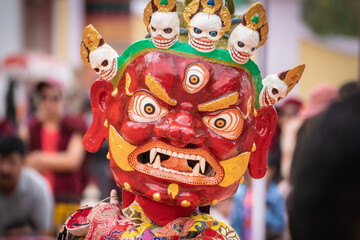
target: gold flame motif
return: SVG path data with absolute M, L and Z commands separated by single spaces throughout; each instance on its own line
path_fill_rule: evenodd
M 145 83 L 151 92 L 157 96 L 160 99 L 166 103 L 171 106 L 175 106 L 177 105 L 177 101 L 173 99 L 170 98 L 163 87 L 152 77 L 150 73 L 146 76 L 145 81 Z
M 239 95 L 237 92 L 233 92 L 233 93 L 225 97 L 220 98 L 215 100 L 198 106 L 198 110 L 204 112 L 208 111 L 212 112 L 221 109 L 223 109 L 235 104 L 238 100 Z
M 109 127 L 109 146 L 111 153 L 111 155 L 116 163 L 122 170 L 127 171 L 134 171 L 134 169 L 130 166 L 128 162 L 128 158 L 129 154 L 135 150 L 137 146 L 134 146 L 125 141 L 118 133 L 115 128 L 111 125 Z
M 246 27 L 247 27 L 255 31 L 259 31 L 260 37 L 260 41 L 258 45 L 258 47 L 264 45 L 267 39 L 268 30 L 269 30 L 267 21 L 266 16 L 266 12 L 263 6 L 260 2 L 258 2 L 254 4 L 250 6 L 250 7 L 246 12 L 243 17 L 245 21 Z M 258 21 L 253 21 L 253 17 L 257 17 Z
M 170 184 L 167 191 L 168 191 L 168 194 L 172 196 L 173 199 L 176 197 L 179 191 L 179 187 L 178 185 L 173 183 L 174 184 Z
M 100 43 L 102 38 L 98 31 L 96 30 L 92 24 L 90 24 L 84 28 L 82 36 L 82 42 L 80 48 L 80 52 L 81 58 L 85 65 L 90 66 L 88 67 L 92 66 L 90 65 L 88 57 L 90 53 L 91 52 L 97 49 Z
M 305 64 L 301 64 L 289 70 L 286 74 L 286 76 L 284 80 L 283 80 L 284 82 L 287 86 L 288 87 L 286 95 L 292 90 L 299 81 L 303 73 L 305 68 Z
M 220 182 L 219 186 L 224 187 L 230 186 L 232 184 L 241 178 L 241 177 L 245 172 L 247 168 L 250 156 L 250 152 L 244 152 L 235 157 L 232 158 L 224 161 L 221 161 L 220 164 L 223 168 L 225 172 L 224 176 L 225 176 L 221 183 Z
M 129 74 L 127 72 L 126 74 L 126 78 L 125 87 L 126 94 L 127 96 L 131 96 L 135 93 L 131 93 L 129 90 L 131 83 L 131 78 Z

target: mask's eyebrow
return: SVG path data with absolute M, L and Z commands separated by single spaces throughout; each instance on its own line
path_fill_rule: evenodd
M 234 92 L 229 95 L 222 97 L 218 99 L 201 104 L 198 106 L 198 110 L 202 112 L 211 112 L 216 111 L 220 109 L 224 109 L 232 105 L 236 104 L 237 101 L 239 96 L 237 92 Z
M 175 106 L 177 105 L 177 101 L 169 97 L 169 96 L 163 87 L 152 77 L 150 73 L 146 76 L 145 81 L 145 83 L 151 92 L 156 96 L 167 104 L 171 106 Z
M 131 93 L 129 90 L 131 83 L 131 78 L 129 74 L 127 72 L 126 75 L 126 79 L 125 88 L 126 94 L 129 96 L 131 96 L 135 93 Z

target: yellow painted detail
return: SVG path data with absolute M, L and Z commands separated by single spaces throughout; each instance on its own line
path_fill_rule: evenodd
M 92 24 L 91 24 L 89 25 L 88 25 L 84 28 L 82 36 L 82 41 L 86 47 L 90 50 L 90 52 L 95 50 L 98 48 L 101 38 L 102 38 L 98 31 L 96 30 Z
M 81 45 L 80 50 L 81 59 L 83 60 L 84 64 L 90 67 L 91 67 L 90 63 L 88 58 L 90 53 L 91 52 L 97 49 L 100 43 L 101 38 L 102 38 L 98 31 L 90 24 L 84 28 L 82 35 L 82 41 Z M 58 22 L 62 22 L 64 21 L 60 21 Z
M 247 27 L 255 31 L 261 30 L 259 31 L 260 37 L 260 41 L 258 45 L 258 47 L 264 45 L 267 39 L 268 29 L 269 29 L 266 17 L 266 12 L 263 6 L 260 2 L 257 2 L 250 6 L 250 7 L 246 12 L 243 17 L 244 20 L 245 18 L 246 26 Z M 258 18 L 258 22 L 251 21 L 256 14 Z
M 244 177 L 242 176 L 239 181 L 239 184 L 243 184 L 244 182 Z
M 124 186 L 127 191 L 130 191 L 131 190 L 131 186 L 126 182 L 125 181 Z
M 215 14 L 215 12 L 217 12 L 223 4 L 221 3 L 224 3 L 220 0 L 216 0 L 213 5 L 208 5 L 207 2 L 209 1 L 205 0 L 200 0 L 201 5 L 203 9 L 202 12 L 209 14 Z
M 160 201 L 161 199 L 161 197 L 159 193 L 154 193 L 153 195 L 153 199 L 156 201 Z
M 112 125 L 110 125 L 109 130 L 109 145 L 112 157 L 116 163 L 122 170 L 127 171 L 134 171 L 134 169 L 129 165 L 128 161 L 128 157 L 130 153 L 134 151 L 137 148 L 127 142 L 120 136 Z
M 220 184 L 218 186 L 225 187 L 229 186 L 235 182 L 243 175 L 247 168 L 250 156 L 250 152 L 246 152 L 241 154 L 237 156 L 232 158 L 225 161 L 221 161 L 220 164 L 223 167 L 224 171 L 224 178 Z
M 247 111 L 245 116 L 244 117 L 245 120 L 249 117 L 251 109 L 252 103 L 252 97 L 249 97 L 247 104 Z
M 115 88 L 111 94 L 112 97 L 115 97 L 118 93 L 118 88 Z
M 179 186 L 176 184 L 170 184 L 167 191 L 168 191 L 168 194 L 171 195 L 173 199 L 176 197 L 179 191 Z
M 218 202 L 218 200 L 214 200 L 211 202 L 211 206 L 212 204 L 213 206 L 217 204 Z
M 163 5 L 161 4 L 161 0 L 154 0 L 153 2 L 155 6 L 156 6 L 158 10 L 156 11 L 163 12 L 171 12 L 176 6 L 176 0 L 170 0 L 166 1 L 169 3 L 167 5 Z
M 175 106 L 177 105 L 177 101 L 173 99 L 170 98 L 163 87 L 152 77 L 150 73 L 146 76 L 145 81 L 145 82 L 150 91 L 160 99 L 166 103 L 171 106 Z
M 108 152 L 106 156 L 106 158 L 110 160 L 110 153 Z
M 149 219 L 145 216 L 145 214 L 139 205 L 135 202 L 133 202 L 130 206 L 122 210 L 126 218 L 131 221 L 136 229 L 136 231 L 130 228 L 125 231 L 121 236 L 121 239 L 138 239 L 139 235 L 140 234 L 147 228 L 149 228 L 156 224 L 150 223 Z
M 224 109 L 232 105 L 236 104 L 237 100 L 238 102 L 238 97 L 239 97 L 237 92 L 235 92 L 225 97 L 220 98 L 210 102 L 202 104 L 198 106 L 198 110 L 202 112 L 212 112 L 220 109 Z
M 125 87 L 126 95 L 131 96 L 134 94 L 132 92 L 131 94 L 129 90 L 131 83 L 131 78 L 129 74 L 127 72 L 126 74 L 126 78 Z
M 256 146 L 254 142 L 251 150 L 253 152 L 257 151 L 256 150 Z
M 108 125 L 108 121 L 107 118 L 104 122 L 104 125 L 107 129 Z
M 191 204 L 189 201 L 185 200 L 184 199 L 181 203 L 181 206 L 184 207 L 189 207 Z
M 254 107 L 254 115 L 256 118 L 258 114 L 256 109 Z

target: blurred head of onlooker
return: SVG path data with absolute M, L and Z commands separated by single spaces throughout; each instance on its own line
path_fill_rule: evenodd
M 278 123 L 280 126 L 284 125 L 287 121 L 293 118 L 298 116 L 301 108 L 302 106 L 302 102 L 298 99 L 294 97 L 289 97 L 285 99 L 283 103 L 278 109 Z
M 24 166 L 25 151 L 25 147 L 23 143 L 18 137 L 12 136 L 4 136 L 0 138 L 0 208 L 1 212 L 0 217 L 0 237 L 5 236 L 36 235 L 46 235 L 50 229 L 52 222 L 53 200 L 44 178 L 40 174 L 33 170 Z
M 278 106 L 278 121 L 276 130 L 271 141 L 268 153 L 268 168 L 267 179 L 269 184 L 272 180 L 273 181 L 278 184 L 282 179 L 287 177 L 288 173 L 284 174 L 284 171 L 288 172 L 289 165 L 287 157 L 290 154 L 287 154 L 288 150 L 288 145 L 293 143 L 288 138 L 289 130 L 293 124 L 291 123 L 298 119 L 300 110 L 302 106 L 302 102 L 298 99 L 294 97 L 287 97 L 282 104 L 283 105 Z M 285 138 L 286 145 L 282 144 Z
M 342 85 L 339 89 L 339 95 L 341 99 L 343 99 L 350 95 L 351 95 L 356 92 L 360 89 L 360 86 L 358 81 L 351 81 Z
M 339 99 L 339 94 L 337 88 L 331 85 L 327 84 L 322 84 L 314 88 L 310 93 L 310 98 L 308 104 L 306 104 L 302 111 L 300 113 L 303 119 L 307 119 L 311 118 L 327 109 L 333 102 Z
M 314 122 L 310 129 L 308 137 L 303 149 L 300 153 L 296 171 L 294 171 L 293 182 L 294 187 L 288 203 L 289 207 L 290 227 L 293 240 L 344 239 L 351 240 L 360 239 L 360 179 L 359 175 L 360 163 L 360 149 L 359 145 L 360 133 L 360 113 L 359 109 L 360 99 L 360 91 L 341 101 L 335 103 Z
M 62 110 L 63 104 L 62 87 L 60 83 L 55 80 L 46 80 L 48 81 L 40 82 L 36 87 L 36 93 L 37 99 L 36 104 L 38 117 L 43 121 L 58 121 L 61 117 Z
M 16 187 L 19 180 L 20 175 L 23 164 L 24 159 L 25 147 L 23 143 L 19 138 L 13 137 L 8 136 L 6 137 L 2 137 L 0 143 L 0 189 L 3 194 L 8 195 L 12 194 Z
M 302 164 L 299 162 L 302 161 L 299 157 L 304 150 L 303 149 L 309 138 L 310 132 L 311 127 L 326 109 L 333 103 L 339 99 L 338 90 L 334 86 L 327 84 L 322 84 L 314 88 L 310 93 L 310 98 L 308 104 L 306 104 L 300 112 L 300 116 L 303 120 L 301 124 L 298 128 L 296 135 L 296 142 L 294 150 L 292 156 L 292 161 L 290 169 L 290 182 L 293 183 L 293 177 L 298 168 L 298 164 Z

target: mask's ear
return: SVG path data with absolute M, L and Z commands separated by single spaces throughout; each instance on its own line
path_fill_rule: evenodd
M 95 81 L 91 87 L 90 98 L 93 117 L 93 120 L 88 130 L 83 139 L 83 144 L 86 150 L 90 152 L 94 152 L 98 151 L 104 141 L 108 136 L 108 132 L 107 128 L 104 124 L 106 120 L 107 113 L 109 105 L 109 101 L 111 101 L 111 94 L 113 90 L 113 85 L 109 82 L 101 79 L 96 81 Z
M 301 64 L 291 69 L 278 74 L 278 77 L 286 84 L 288 88 L 286 93 L 286 97 L 289 93 L 295 86 L 300 80 L 304 71 L 305 67 L 305 64 Z
M 257 109 L 256 126 L 256 134 L 255 141 L 256 149 L 251 155 L 248 167 L 249 168 L 249 172 L 252 177 L 256 179 L 262 178 L 266 174 L 267 168 L 267 150 L 273 134 L 276 126 L 277 120 L 277 115 L 275 110 L 273 106 L 260 107 L 262 108 Z

